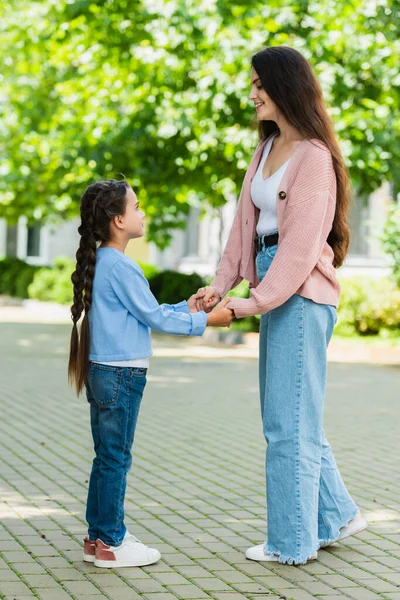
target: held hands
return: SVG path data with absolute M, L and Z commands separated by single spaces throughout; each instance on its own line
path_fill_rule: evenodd
M 211 287 L 207 287 L 203 288 L 200 288 L 197 293 L 192 295 L 187 301 L 189 310 L 192 313 L 204 310 L 208 314 L 207 321 L 207 326 L 224 327 L 229 328 L 232 322 L 234 314 L 232 309 L 227 307 L 231 299 L 227 298 L 220 302 L 220 295 Z
M 209 286 L 207 286 L 199 289 L 197 293 L 198 297 L 196 301 L 197 310 L 199 311 L 202 310 L 208 313 L 220 302 L 221 298 L 217 291 L 213 288 Z
M 234 314 L 232 309 L 229 309 L 227 306 L 231 300 L 230 298 L 226 298 L 214 307 L 208 315 L 207 320 L 207 326 L 225 327 L 229 328 L 232 322 Z

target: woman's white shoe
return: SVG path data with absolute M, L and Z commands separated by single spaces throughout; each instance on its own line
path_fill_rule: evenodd
M 362 516 L 361 513 L 358 513 L 355 518 L 350 521 L 347 525 L 341 528 L 339 532 L 339 536 L 335 539 L 325 544 L 323 544 L 319 547 L 323 548 L 327 547 L 335 542 L 340 541 L 346 538 L 361 532 L 366 529 L 368 525 L 366 521 Z
M 246 558 L 256 561 L 269 562 L 279 562 L 279 555 L 273 555 L 265 554 L 264 544 L 259 544 L 259 545 L 252 547 L 247 550 L 245 554 Z M 316 560 L 318 556 L 318 552 L 314 552 L 307 560 Z

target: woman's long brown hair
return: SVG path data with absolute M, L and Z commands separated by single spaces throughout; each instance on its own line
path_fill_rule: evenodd
M 129 184 L 125 181 L 107 180 L 94 183 L 90 185 L 81 198 L 80 204 L 81 224 L 78 229 L 81 238 L 79 247 L 76 253 L 76 269 L 71 277 L 74 295 L 71 310 L 73 325 L 71 335 L 68 374 L 69 384 L 75 387 L 78 396 L 86 383 L 89 365 L 90 331 L 88 314 L 92 303 L 92 291 L 96 260 L 97 242 L 107 242 L 110 238 L 110 223 L 114 216 L 125 214 L 127 189 Z M 77 325 L 84 310 L 84 315 L 79 334 Z
M 265 48 L 252 57 L 251 64 L 261 81 L 263 88 L 289 124 L 297 129 L 304 138 L 321 140 L 331 152 L 337 184 L 336 209 L 332 228 L 327 240 L 334 253 L 334 265 L 337 269 L 342 265 L 348 250 L 350 237 L 348 222 L 348 215 L 350 200 L 350 182 L 348 174 L 340 148 L 335 136 L 332 123 L 323 100 L 321 88 L 311 67 L 305 58 L 297 50 L 284 46 L 278 46 Z M 259 126 L 259 133 L 260 139 L 265 139 L 279 129 L 276 123 L 272 121 L 260 121 Z

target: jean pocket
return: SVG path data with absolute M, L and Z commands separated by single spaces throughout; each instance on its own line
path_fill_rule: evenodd
M 274 245 L 274 246 L 267 247 L 265 250 L 266 253 L 269 258 L 274 258 L 276 254 L 278 247 L 278 245 Z
M 89 368 L 88 381 L 89 386 L 93 400 L 101 407 L 106 407 L 111 406 L 117 403 L 121 386 L 123 375 L 123 368 L 91 363 Z

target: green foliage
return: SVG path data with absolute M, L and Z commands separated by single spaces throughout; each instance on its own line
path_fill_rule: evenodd
M 231 329 L 244 332 L 258 332 L 260 323 L 260 316 L 259 315 L 255 316 L 245 317 L 240 319 L 236 319 L 232 322 Z M 239 285 L 228 293 L 227 296 L 230 297 L 249 298 L 250 294 L 249 289 L 249 285 L 247 281 L 243 280 Z
M 142 268 L 144 275 L 147 280 L 149 280 L 159 273 L 160 272 L 158 268 L 153 265 L 147 263 L 137 262 L 138 265 Z
M 246 167 L 257 137 L 249 129 L 255 111 L 248 100 L 250 55 L 267 44 L 286 44 L 301 50 L 315 68 L 328 102 L 355 185 L 363 195 L 377 188 L 385 180 L 393 180 L 398 189 L 400 154 L 399 58 L 399 1 L 327 0 L 323 2 L 244 0 L 153 0 L 101 0 L 94 2 L 71 0 L 17 0 L 0 4 L 0 52 L 2 95 L 0 106 L 0 203 L 2 215 L 14 222 L 21 213 L 33 220 L 45 220 L 55 213 L 67 218 L 77 215 L 80 195 L 91 180 L 124 174 L 136 190 L 149 218 L 149 238 L 163 248 L 169 242 L 172 229 L 184 226 L 190 205 L 220 207 L 231 193 L 238 194 Z
M 204 281 L 198 274 L 194 273 L 189 275 L 170 270 L 166 270 L 159 273 L 149 280 L 150 288 L 160 304 L 165 303 L 174 304 L 187 299 L 201 287 L 205 285 Z
M 22 298 L 28 298 L 28 287 L 33 280 L 35 273 L 38 269 L 38 267 L 32 266 L 17 258 L 12 257 L 8 257 L 0 260 L 0 295 L 4 295 Z
M 53 267 L 44 267 L 39 269 L 35 275 L 33 281 L 28 289 L 29 297 L 39 300 L 44 301 L 70 305 L 73 298 L 73 287 L 71 281 L 71 276 L 75 268 L 75 262 L 71 259 L 67 257 L 57 257 L 53 263 Z
M 385 330 L 395 330 L 400 328 L 400 291 L 393 282 L 388 279 L 375 279 L 363 277 L 355 277 L 351 279 L 341 279 L 342 294 L 338 312 L 338 325 L 335 332 L 339 334 L 351 334 L 355 332 L 361 335 L 376 335 Z
M 397 282 L 397 286 L 400 287 L 400 206 L 396 204 L 392 206 L 391 205 L 385 226 L 382 240 L 384 249 L 387 254 L 390 258 L 391 262 L 394 280 Z

